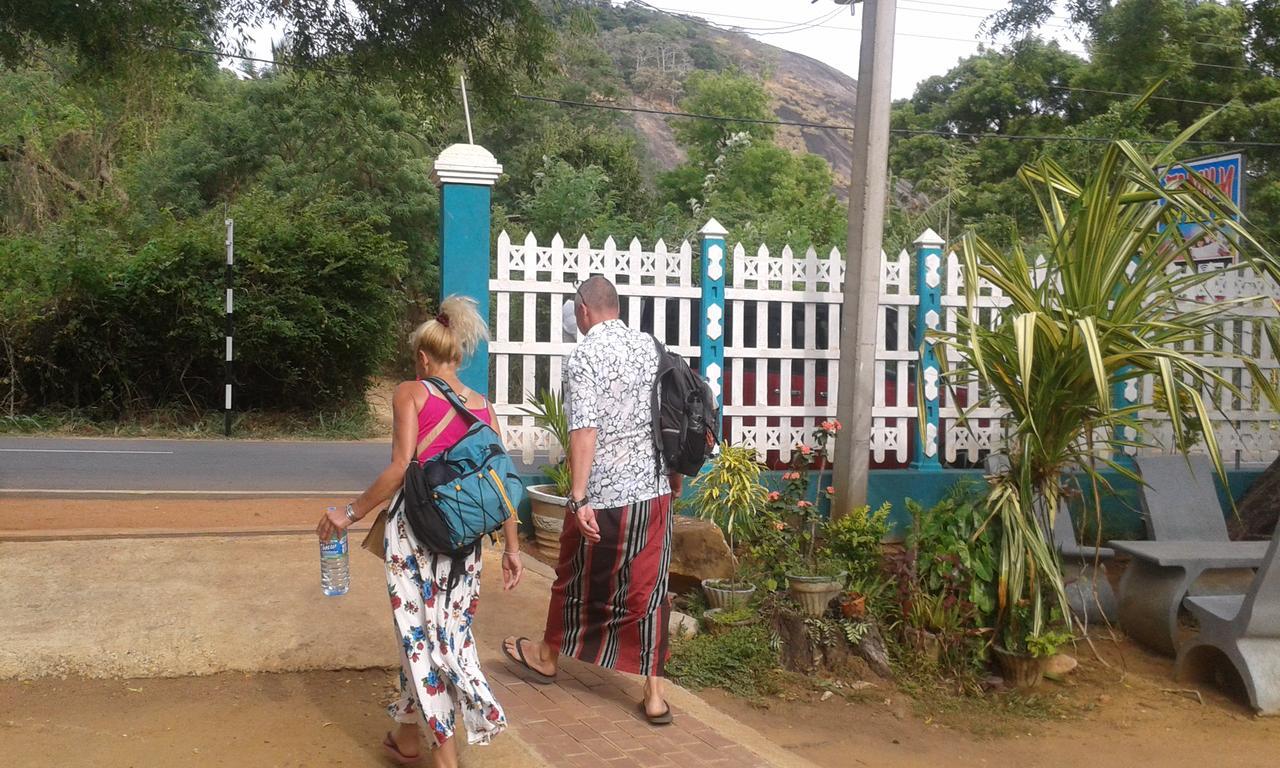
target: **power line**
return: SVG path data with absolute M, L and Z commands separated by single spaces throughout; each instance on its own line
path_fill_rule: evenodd
M 514 97 L 526 101 L 620 112 L 638 113 L 714 121 L 848 131 L 854 128 L 848 125 L 771 119 L 722 116 L 594 102 L 588 102 L 518 93 Z M 890 129 L 891 133 L 902 135 L 930 135 L 948 138 L 992 139 L 1016 141 L 1111 142 L 1110 138 L 1063 135 L 1023 135 L 986 132 L 968 132 L 921 129 Z M 336 74 L 351 75 L 350 70 L 278 61 L 213 50 L 158 44 L 152 46 L 188 53 L 213 56 Z M 1187 145 L 1203 145 L 1262 148 L 1280 148 L 1280 142 L 1258 142 L 1190 140 Z M 1160 139 L 1134 139 L 1134 143 L 1165 143 Z M 1121 92 L 1097 91 L 1102 93 L 1132 96 L 1140 95 Z M 1067 86 L 1048 86 L 1067 88 Z M 1203 104 L 1208 102 L 1191 102 Z
M 576 107 L 602 109 L 612 111 L 641 113 L 713 121 L 850 131 L 854 128 L 848 125 L 756 118 L 729 117 L 641 107 L 634 107 L 594 102 L 586 102 L 525 94 L 516 94 L 517 98 L 528 101 L 550 103 Z M 995 139 L 999 140 L 1110 143 L 1113 139 L 1105 137 L 1058 135 L 1028 135 L 924 129 L 891 129 L 890 133 L 909 136 L 928 135 L 951 138 Z M 1280 149 L 1280 142 L 1253 142 L 1202 140 L 1189 140 L 1185 144 Z M 1132 139 L 1131 142 L 1140 144 L 1167 143 L 1165 139 Z

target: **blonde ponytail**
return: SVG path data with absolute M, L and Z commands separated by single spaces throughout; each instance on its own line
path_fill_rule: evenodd
M 431 360 L 462 364 L 471 358 L 480 342 L 488 339 L 488 326 L 477 310 L 477 303 L 473 298 L 452 294 L 441 302 L 437 316 L 420 325 L 411 335 L 410 344 L 415 352 L 424 352 Z

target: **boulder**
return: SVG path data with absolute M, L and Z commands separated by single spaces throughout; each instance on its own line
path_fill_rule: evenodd
M 669 570 L 672 592 L 683 594 L 700 588 L 701 581 L 705 579 L 727 579 L 733 576 L 736 563 L 722 532 L 714 523 L 700 519 L 676 515 L 672 535 L 672 549 Z
M 672 611 L 670 617 L 669 623 L 670 637 L 673 639 L 691 637 L 699 633 L 698 622 L 688 615 L 678 611 Z
M 1044 666 L 1043 671 L 1044 676 L 1055 681 L 1061 681 L 1068 674 L 1074 671 L 1078 666 L 1078 661 L 1070 655 L 1060 653 L 1052 656 L 1047 659 Z

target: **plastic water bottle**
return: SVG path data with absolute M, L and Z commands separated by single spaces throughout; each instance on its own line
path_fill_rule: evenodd
M 321 586 L 325 596 L 340 596 L 347 593 L 349 586 L 349 554 L 347 533 L 344 529 L 336 538 L 320 541 Z M 335 512 L 337 507 L 328 507 L 328 512 Z

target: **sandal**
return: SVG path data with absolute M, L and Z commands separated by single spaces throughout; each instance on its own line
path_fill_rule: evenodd
M 505 656 L 524 670 L 524 672 L 532 681 L 542 685 L 548 685 L 555 682 L 555 675 L 549 676 L 532 667 L 528 662 L 524 653 L 522 643 L 530 641 L 528 637 L 520 637 L 516 638 L 515 644 L 516 656 L 508 650 L 506 642 L 503 643 L 502 649 Z
M 391 731 L 388 731 L 382 743 L 386 755 L 394 762 L 400 765 L 416 765 L 421 761 L 423 754 L 421 753 L 411 756 L 406 755 L 400 751 L 394 740 Z
M 666 709 L 661 713 L 657 715 L 653 715 L 648 712 L 645 702 L 641 701 L 637 706 L 641 714 L 653 726 L 669 725 L 673 723 L 673 717 L 669 703 L 666 705 Z

